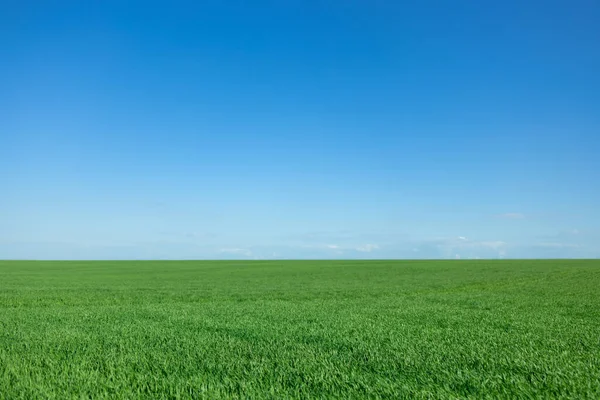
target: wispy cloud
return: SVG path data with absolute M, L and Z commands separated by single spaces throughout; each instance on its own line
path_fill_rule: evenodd
M 219 253 L 232 254 L 246 256 L 252 256 L 253 252 L 248 249 L 242 248 L 221 248 L 223 249 L 219 249 Z
M 417 244 L 416 248 L 419 253 L 429 255 L 433 257 L 450 258 L 454 258 L 458 255 L 468 258 L 479 257 L 486 258 L 503 257 L 506 255 L 508 246 L 506 242 L 498 240 L 473 240 L 463 236 L 440 238 L 429 240 L 425 240 Z
M 183 240 L 192 240 L 203 241 L 217 238 L 217 235 L 213 233 L 207 232 L 183 231 L 179 232 L 175 231 L 159 231 L 157 236 L 162 240 L 180 241 Z
M 289 246 L 289 248 L 299 248 L 309 250 L 319 251 L 326 252 L 322 254 L 331 253 L 337 254 L 339 255 L 344 254 L 348 256 L 357 255 L 356 253 L 370 253 L 381 248 L 379 244 L 368 243 L 364 244 L 347 244 L 343 245 L 337 244 L 305 244 L 297 246 Z
M 474 242 L 475 246 L 485 247 L 493 249 L 498 249 L 503 247 L 507 245 L 507 243 L 502 241 L 484 241 L 480 242 Z
M 538 237 L 537 243 L 533 243 L 533 246 L 538 248 L 555 249 L 571 249 L 596 248 L 600 235 L 595 234 L 592 232 L 583 231 L 574 228 L 560 231 L 554 234 L 542 235 Z
M 504 241 L 495 240 L 497 241 L 483 241 L 471 240 L 463 236 L 459 236 L 457 237 L 441 238 L 432 240 L 431 243 L 440 246 L 447 246 L 461 248 L 469 248 L 478 247 L 491 248 L 495 249 L 507 245 Z
M 410 237 L 406 234 L 395 232 L 355 232 L 347 230 L 340 230 L 338 231 L 325 231 L 298 233 L 283 236 L 280 239 L 286 243 L 295 244 L 304 244 L 319 245 L 323 243 L 335 243 L 347 247 L 357 246 L 363 243 L 382 242 L 407 241 Z
M 525 217 L 525 215 L 521 213 L 511 212 L 507 212 L 509 213 L 505 213 L 497 215 L 498 217 L 506 219 L 524 219 Z
M 356 251 L 363 252 L 371 252 L 374 250 L 380 249 L 378 248 L 380 247 L 376 244 L 364 244 L 366 245 L 359 246 L 355 248 Z
M 568 243 L 548 242 L 544 242 L 534 245 L 538 247 L 553 248 L 579 248 L 583 247 L 582 245 L 578 244 Z

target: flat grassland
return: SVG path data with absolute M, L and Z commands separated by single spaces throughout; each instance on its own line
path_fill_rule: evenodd
M 454 261 L 11 261 L 0 261 L 0 399 L 72 398 L 274 398 L 553 398 L 600 399 L 600 260 L 460 260 Z

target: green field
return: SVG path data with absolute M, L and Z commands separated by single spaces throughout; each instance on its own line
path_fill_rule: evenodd
M 128 261 L 66 262 L 0 261 L 0 399 L 75 398 L 273 398 L 551 398 L 600 399 L 600 260 L 473 261 Z

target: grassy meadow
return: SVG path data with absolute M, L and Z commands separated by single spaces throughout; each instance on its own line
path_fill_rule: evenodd
M 458 260 L 442 261 L 0 261 L 0 399 L 131 399 L 224 398 L 275 399 L 298 398 L 399 398 L 416 399 L 551 398 L 600 399 L 600 260 Z

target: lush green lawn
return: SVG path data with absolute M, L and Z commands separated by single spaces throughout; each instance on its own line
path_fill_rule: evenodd
M 16 399 L 55 398 L 332 398 L 600 398 L 600 260 L 506 261 L 412 261 L 134 262 L 0 262 L 0 398 Z

